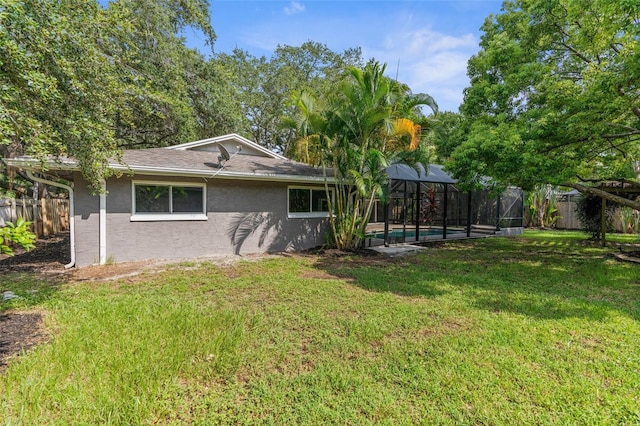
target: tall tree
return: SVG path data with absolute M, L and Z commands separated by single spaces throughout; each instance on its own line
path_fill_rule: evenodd
M 437 112 L 437 104 L 428 94 L 411 94 L 408 87 L 384 76 L 385 66 L 372 61 L 363 68 L 351 67 L 349 76 L 326 109 L 317 109 L 315 101 L 306 93 L 300 97 L 298 113 L 289 123 L 297 129 L 299 152 L 304 152 L 308 161 L 320 164 L 336 180 L 331 189 L 326 185 L 329 208 L 332 213 L 329 217 L 334 245 L 341 249 L 352 249 L 360 246 L 376 199 L 386 200 L 388 196 L 388 180 L 386 169 L 391 162 L 398 161 L 413 164 L 426 162 L 428 158 L 425 141 L 421 138 L 420 127 L 411 118 L 419 115 L 416 108 L 422 105 L 427 105 Z
M 468 129 L 461 144 L 453 151 L 449 165 L 457 176 L 468 182 L 478 181 L 481 175 L 489 175 L 498 182 L 531 188 L 540 183 L 570 186 L 582 191 L 605 197 L 638 209 L 640 202 L 624 199 L 580 183 L 579 181 L 625 179 L 638 183 L 632 167 L 640 155 L 640 3 L 632 0 L 508 0 L 503 5 L 502 13 L 488 18 L 484 25 L 480 52 L 470 60 L 468 68 L 471 81 L 461 109 L 467 120 Z
M 459 146 L 461 141 L 464 140 L 465 135 L 468 130 L 466 123 L 462 114 L 448 111 L 444 111 L 439 113 L 433 125 L 434 129 L 434 149 L 437 161 L 441 163 L 449 160 L 453 151 Z
M 180 32 L 187 26 L 201 29 L 211 45 L 215 38 L 208 14 L 208 2 L 204 0 L 170 0 L 159 2 L 136 0 L 114 0 L 103 7 L 94 0 L 41 1 L 37 0 L 3 0 L 0 4 L 0 156 L 29 154 L 43 160 L 49 156 L 71 156 L 77 159 L 84 175 L 97 188 L 101 178 L 108 175 L 107 159 L 118 156 L 120 148 L 161 146 L 183 142 L 236 128 L 241 116 L 224 69 L 206 62 L 200 53 L 185 47 Z
M 190 95 L 192 87 L 202 88 L 200 73 L 203 69 L 204 60 L 200 54 L 184 46 L 184 39 L 177 34 L 188 25 L 202 30 L 209 45 L 216 39 L 209 20 L 208 2 L 199 0 L 171 0 L 159 2 L 151 2 L 144 0 L 117 0 L 108 3 L 106 13 L 119 16 L 130 25 L 130 31 L 121 32 L 121 38 L 115 41 L 118 57 L 124 59 L 120 65 L 120 76 L 132 89 L 127 100 L 127 108 L 120 111 L 116 121 L 116 137 L 121 147 L 146 147 L 163 146 L 191 140 L 199 136 L 199 124 L 192 108 Z
M 5 0 L 0 10 L 0 139 L 3 157 L 27 152 L 43 160 L 48 155 L 73 155 L 79 159 L 85 173 L 94 178 L 96 171 L 116 149 L 113 120 L 126 95 L 126 85 L 117 77 L 118 57 L 106 54 L 104 47 L 120 36 L 119 32 L 128 28 L 128 21 L 118 22 L 118 15 L 106 13 L 96 2 L 87 0 L 74 0 L 55 2 L 28 0 L 21 1 Z
M 282 118 L 292 114 L 296 107 L 295 100 L 302 91 L 308 91 L 318 98 L 326 95 L 342 80 L 349 66 L 359 65 L 361 61 L 360 49 L 349 49 L 341 53 L 335 53 L 325 45 L 314 42 L 307 42 L 299 46 L 279 46 L 271 57 L 256 57 L 241 49 L 235 49 L 232 54 L 220 54 L 214 59 L 230 76 L 239 100 L 245 120 L 239 131 L 267 148 L 287 153 L 292 136 L 290 130 L 282 127 L 280 123 Z

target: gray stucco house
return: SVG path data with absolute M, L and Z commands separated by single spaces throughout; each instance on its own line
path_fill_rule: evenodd
M 184 258 L 220 255 L 308 249 L 322 244 L 328 228 L 328 210 L 322 170 L 305 164 L 292 161 L 236 134 L 232 134 L 164 148 L 129 150 L 123 152 L 122 162 L 112 161 L 110 167 L 122 173 L 120 177 L 112 177 L 103 182 L 104 194 L 91 195 L 74 159 L 60 159 L 46 164 L 47 172 L 66 178 L 73 183 L 70 193 L 72 209 L 72 263 L 79 267 L 111 261 L 117 262 L 150 259 Z M 29 156 L 3 160 L 10 166 L 18 167 L 30 172 L 42 171 L 41 164 Z

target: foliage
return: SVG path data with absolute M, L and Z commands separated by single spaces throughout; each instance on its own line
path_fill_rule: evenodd
M 161 147 L 232 132 L 241 133 L 270 149 L 287 153 L 294 132 L 280 125 L 281 116 L 295 113 L 295 98 L 305 89 L 319 98 L 326 98 L 347 72 L 347 67 L 361 64 L 361 53 L 358 48 L 336 53 L 319 43 L 307 42 L 298 47 L 279 46 L 271 58 L 256 58 L 241 50 L 208 58 L 185 46 L 182 34 L 186 27 L 201 31 L 209 45 L 213 45 L 215 34 L 211 26 L 208 0 L 172 0 L 157 2 L 142 0 L 118 0 L 103 2 L 92 0 L 74 0 L 52 2 L 5 0 L 0 6 L 0 82 L 0 158 L 28 154 L 43 162 L 49 158 L 72 157 L 78 160 L 82 173 L 97 192 L 101 179 L 109 176 L 108 162 L 118 158 L 122 149 Z M 20 189 L 14 171 L 1 169 L 0 186 L 12 191 Z
M 340 92 L 329 99 L 329 105 L 324 109 L 318 107 L 313 97 L 305 93 L 300 96 L 298 103 L 298 114 L 285 122 L 298 134 L 297 147 L 298 159 L 322 166 L 325 172 L 329 169 L 334 180 L 333 198 L 329 198 L 329 210 L 334 213 L 329 216 L 335 246 L 341 249 L 353 249 L 359 247 L 364 238 L 368 222 L 376 199 L 386 201 L 388 197 L 388 180 L 386 169 L 393 160 L 410 164 L 425 163 L 428 157 L 426 144 L 421 134 L 421 128 L 412 118 L 420 116 L 419 106 L 426 105 L 437 112 L 437 104 L 428 94 L 411 94 L 408 87 L 384 76 L 385 66 L 371 60 L 364 68 L 350 68 L 349 78 L 342 83 Z M 329 197 L 329 187 L 325 180 L 326 190 Z
M 558 218 L 557 213 L 557 196 L 558 188 L 550 185 L 539 185 L 533 191 L 528 191 L 525 204 L 525 210 L 527 213 L 525 220 L 527 226 L 540 227 L 552 227 Z
M 297 47 L 288 45 L 278 46 L 271 58 L 263 57 L 256 57 L 241 49 L 235 49 L 232 54 L 218 54 L 211 61 L 224 71 L 231 82 L 243 117 L 238 127 L 240 133 L 244 133 L 257 143 L 273 150 L 288 154 L 292 136 L 291 128 L 281 125 L 282 117 L 293 115 L 297 106 L 295 100 L 303 92 L 311 93 L 315 98 L 323 98 L 329 95 L 344 77 L 349 66 L 359 65 L 361 61 L 361 53 L 359 49 L 348 49 L 342 53 L 333 52 L 326 45 L 309 41 Z
M 587 195 L 578 198 L 576 202 L 576 215 L 583 227 L 584 231 L 590 233 L 593 239 L 597 239 L 601 237 L 602 227 L 602 198 Z M 613 217 L 615 213 L 616 206 L 611 203 L 607 203 L 606 208 L 606 232 L 613 231 Z
M 640 419 L 638 352 L 640 306 L 635 265 L 614 261 L 606 249 L 583 244 L 584 232 L 527 232 L 523 238 L 493 238 L 448 243 L 443 247 L 403 258 L 347 256 L 287 256 L 221 266 L 208 263 L 187 263 L 113 281 L 107 285 L 88 280 L 63 283 L 33 308 L 43 313 L 45 333 L 56 337 L 13 359 L 0 375 L 0 411 L 5 424 L 432 424 L 450 425 L 465 424 L 636 424 Z M 3 276 L 3 285 L 26 298 L 41 295 L 49 279 L 10 273 Z
M 486 175 L 503 184 L 512 184 L 529 190 L 539 184 L 566 184 L 582 192 L 605 196 L 594 187 L 573 184 L 579 180 L 637 179 L 633 171 L 633 162 L 640 154 L 640 93 L 637 83 L 640 79 L 640 28 L 638 24 L 640 3 L 614 0 L 508 0 L 504 4 L 502 13 L 488 18 L 484 25 L 480 52 L 469 60 L 468 71 L 471 81 L 461 108 L 465 120 L 461 143 L 452 151 L 449 167 L 460 178 L 467 182 L 477 182 Z M 631 200 L 615 200 L 638 209 L 639 202 Z
M 634 210 L 628 207 L 624 206 L 617 210 L 617 214 L 620 220 L 621 225 L 623 233 L 640 233 L 640 213 L 638 210 Z
M 240 119 L 237 104 L 222 69 L 205 61 L 201 54 L 185 47 L 181 32 L 186 26 L 201 30 L 210 44 L 216 39 L 210 24 L 207 0 L 172 0 L 160 2 L 137 0 L 108 1 L 104 7 L 94 0 L 73 0 L 54 2 L 5 0 L 0 8 L 0 84 L 3 88 L 0 98 L 0 156 L 9 157 L 25 153 L 43 161 L 49 157 L 70 156 L 76 158 L 85 177 L 97 190 L 99 180 L 111 172 L 106 168 L 109 158 L 117 158 L 121 148 L 164 146 L 187 141 L 235 128 Z
M 463 115 L 458 113 L 447 111 L 439 113 L 434 120 L 434 130 L 433 135 L 434 153 L 438 164 L 442 164 L 446 162 L 450 159 L 452 153 L 455 149 L 465 137 L 468 127 Z
M 420 221 L 427 225 L 432 225 L 436 218 L 439 206 L 436 190 L 432 187 L 428 187 L 426 192 L 422 193 L 424 198 L 421 200 L 420 213 Z
M 13 247 L 19 246 L 28 251 L 35 248 L 36 235 L 29 230 L 29 228 L 32 224 L 32 222 L 26 221 L 22 218 L 18 218 L 15 224 L 11 222 L 6 222 L 6 226 L 0 228 L 0 254 L 13 255 Z

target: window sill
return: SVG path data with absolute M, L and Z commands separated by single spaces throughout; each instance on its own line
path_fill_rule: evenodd
M 204 221 L 208 220 L 207 215 L 200 213 L 182 213 L 178 214 L 176 213 L 172 214 L 160 213 L 156 214 L 149 213 L 145 214 L 135 214 L 130 217 L 130 222 L 140 222 L 163 221 Z
M 307 212 L 303 213 L 288 213 L 288 218 L 293 219 L 315 218 L 326 218 L 330 217 L 328 212 L 313 212 L 305 213 Z

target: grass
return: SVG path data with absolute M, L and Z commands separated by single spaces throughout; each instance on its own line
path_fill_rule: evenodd
M 10 288 L 25 295 L 24 304 L 44 310 L 51 341 L 14 361 L 0 379 L 0 416 L 5 424 L 512 424 L 640 424 L 640 270 L 637 265 L 617 262 L 610 256 L 611 250 L 584 242 L 584 233 L 528 232 L 524 238 L 497 238 L 451 243 L 413 256 L 388 260 L 377 257 L 286 256 L 227 267 L 206 264 L 186 269 L 178 265 L 165 272 L 108 283 L 68 283 L 32 300 L 27 289 L 51 287 L 22 276 L 9 276 Z

